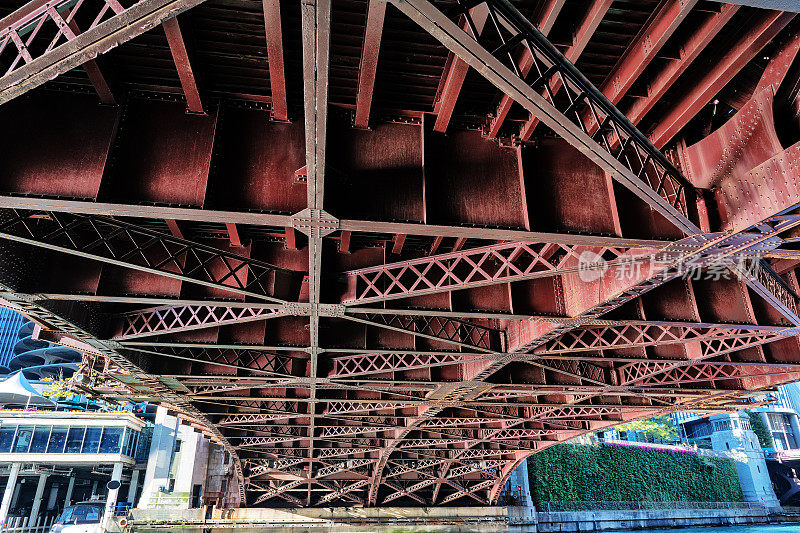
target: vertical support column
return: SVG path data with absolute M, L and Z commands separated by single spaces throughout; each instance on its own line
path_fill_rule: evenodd
M 175 446 L 175 441 L 180 422 L 177 418 L 168 416 L 166 408 L 158 407 L 156 413 L 153 435 L 139 503 L 139 507 L 147 509 L 151 501 L 158 492 L 158 486 L 167 485 Z M 174 428 L 169 426 L 174 424 Z
M 0 527 L 5 527 L 13 493 L 15 489 L 19 472 L 22 463 L 13 463 L 11 468 L 6 486 L 3 494 L 2 503 L 0 503 Z
M 14 491 L 11 502 L 10 508 L 15 508 L 17 504 L 21 490 L 21 485 L 17 484 L 14 490 Z
M 65 497 L 65 507 L 71 505 L 72 495 L 74 490 L 75 482 L 76 478 L 73 476 L 69 478 L 68 486 Z
M 127 495 L 127 500 L 131 505 L 131 507 L 136 507 L 136 502 L 135 500 L 136 496 L 136 492 L 138 488 L 138 483 L 140 472 L 137 468 L 132 471 L 130 483 Z
M 105 509 L 102 523 L 105 530 L 108 530 L 113 514 L 113 512 L 117 502 L 119 490 L 119 484 L 116 488 L 109 488 L 106 499 Z M 111 482 L 117 481 L 118 485 L 121 481 L 123 467 L 123 463 L 119 462 L 114 464 L 111 478 Z
M 514 470 L 509 478 L 508 483 L 509 491 L 513 494 L 517 495 L 521 500 L 518 505 L 526 507 L 533 507 L 529 484 L 529 476 L 527 466 L 527 460 L 523 460 L 518 467 Z
M 40 474 L 31 512 L 30 512 L 28 524 L 35 527 L 38 516 L 45 487 L 49 474 L 43 473 Z

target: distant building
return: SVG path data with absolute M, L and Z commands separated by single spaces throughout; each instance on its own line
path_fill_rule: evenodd
M 120 494 L 123 499 L 133 500 L 137 491 L 138 467 L 146 456 L 150 441 L 145 422 L 128 413 L 68 412 L 61 411 L 35 412 L 2 410 L 0 414 L 0 469 L 5 477 L 0 506 L 0 524 L 17 527 L 51 522 L 65 506 L 78 501 L 101 498 L 106 499 L 106 513 L 111 516 Z M 115 490 L 109 490 L 106 484 L 114 479 L 124 486 Z
M 4 374 L 22 371 L 29 380 L 51 379 L 57 380 L 64 379 L 69 379 L 77 369 L 82 359 L 82 354 L 73 349 L 38 339 L 35 324 L 28 320 L 23 320 L 15 332 L 14 337 L 16 341 L 13 347 L 12 356 L 1 370 Z
M 680 423 L 683 442 L 722 453 L 734 460 L 745 501 L 760 502 L 769 507 L 776 507 L 780 504 L 775 494 L 763 450 L 755 433 L 752 429 L 750 418 L 745 412 L 719 414 L 708 417 L 700 417 L 693 413 L 689 416 L 676 416 L 672 418 Z
M 211 442 L 190 426 L 182 425 L 180 419 L 172 415 L 163 407 L 158 407 L 153 428 L 152 444 L 146 462 L 141 495 L 137 500 L 130 500 L 137 508 L 195 508 L 205 505 L 234 507 L 239 506 L 237 480 L 233 473 L 232 458 L 222 447 Z
M 23 323 L 27 320 L 21 315 L 9 309 L 0 307 L 0 373 L 7 373 L 10 360 L 15 357 L 14 347 L 18 340 L 18 332 Z

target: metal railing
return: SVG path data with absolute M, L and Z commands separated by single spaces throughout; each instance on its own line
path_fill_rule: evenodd
M 29 524 L 29 517 L 8 517 L 5 524 L 0 525 L 0 532 L 5 533 L 47 533 L 57 518 L 55 514 L 50 516 L 40 516 L 33 525 Z
M 537 505 L 537 509 L 542 512 L 560 512 L 602 510 L 656 510 L 695 509 L 722 510 L 729 509 L 760 509 L 765 506 L 759 502 L 702 502 L 680 501 L 645 501 L 641 502 L 629 501 L 553 501 L 551 502 L 542 502 Z

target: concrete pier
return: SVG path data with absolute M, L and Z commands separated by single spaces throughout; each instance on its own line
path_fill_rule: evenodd
M 177 526 L 190 529 L 281 531 L 299 529 L 322 532 L 361 531 L 387 532 L 400 530 L 430 530 L 531 533 L 578 533 L 651 529 L 667 527 L 718 526 L 741 524 L 760 524 L 800 520 L 777 512 L 773 509 L 753 506 L 749 508 L 720 509 L 622 510 L 551 512 L 540 512 L 532 507 L 461 507 L 409 508 L 392 507 L 378 508 L 228 509 L 215 509 L 210 518 L 206 519 L 204 509 L 170 510 L 134 509 L 131 514 L 133 531 L 171 529 Z

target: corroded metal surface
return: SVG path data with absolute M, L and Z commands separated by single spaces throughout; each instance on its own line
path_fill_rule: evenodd
M 800 32 L 794 14 L 694 1 L 467 3 L 343 0 L 310 2 L 209 0 L 175 17 L 196 3 L 84 2 L 78 9 L 60 2 L 0 6 L 0 102 L 0 290 L 1 301 L 38 321 L 41 337 L 82 351 L 96 393 L 109 399 L 163 401 L 233 454 L 236 479 L 224 500 L 242 505 L 347 506 L 495 503 L 509 473 L 530 454 L 583 433 L 672 410 L 737 409 L 778 384 L 800 378 L 797 237 L 800 225 L 800 123 L 786 113 L 796 105 Z M 659 148 L 675 138 L 677 149 L 661 153 Z

